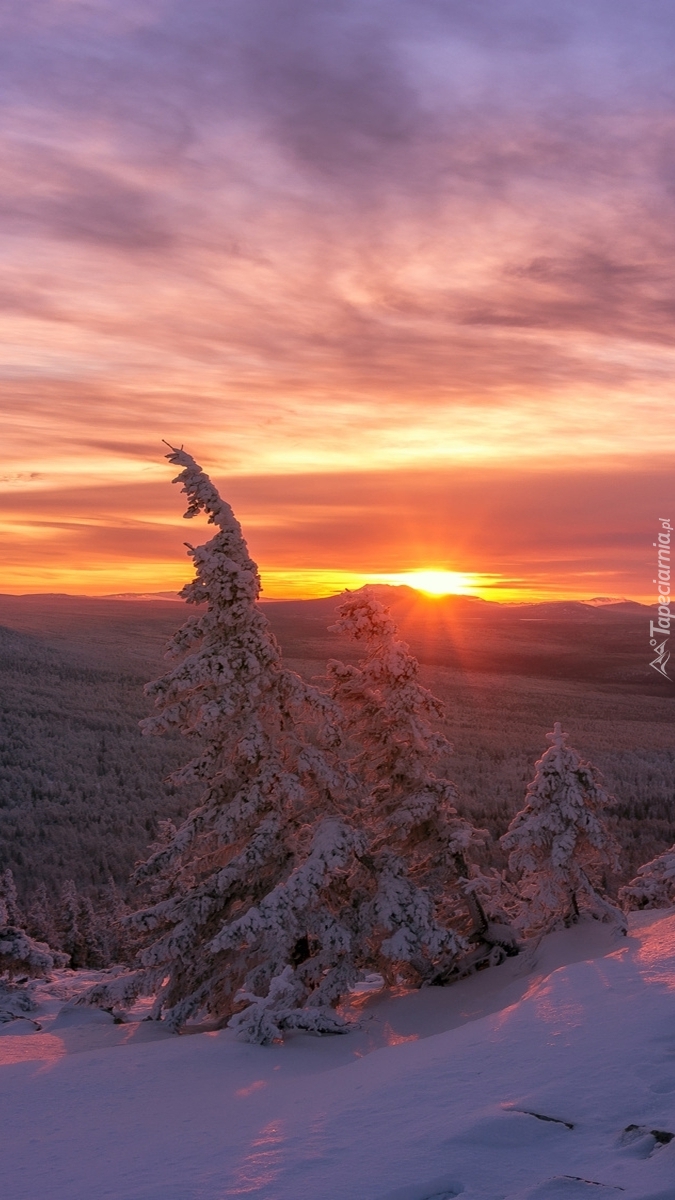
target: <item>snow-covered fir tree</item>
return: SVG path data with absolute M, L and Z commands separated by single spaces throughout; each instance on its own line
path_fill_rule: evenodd
M 638 909 L 668 908 L 675 905 L 675 844 L 667 850 L 639 868 L 636 876 L 619 891 L 618 897 L 625 910 Z
M 104 892 L 101 906 L 98 913 L 98 934 L 102 948 L 105 964 L 118 964 L 132 962 L 137 949 L 126 919 L 129 915 L 130 909 L 111 876 Z
M 0 910 L 4 915 L 4 922 L 15 927 L 20 927 L 24 925 L 23 917 L 18 902 L 17 890 L 12 870 L 8 867 L 0 876 Z
M 4 977 L 9 983 L 0 984 L 0 1007 L 5 1014 L 10 1013 L 12 1007 L 9 1003 L 13 990 L 10 983 L 16 975 L 32 978 L 48 975 L 55 966 L 66 966 L 69 957 L 52 949 L 49 945 L 30 936 L 23 927 L 23 920 L 17 901 L 17 894 L 12 872 L 8 868 L 0 877 L 0 980 Z
M 145 940 L 140 970 L 124 984 L 127 1000 L 133 991 L 159 989 L 154 1011 L 177 1030 L 193 1015 L 204 1011 L 224 1021 L 232 1015 L 242 1037 L 269 1042 L 291 1027 L 324 1032 L 343 1027 L 332 1006 L 355 979 L 349 932 L 339 917 L 349 899 L 346 877 L 366 839 L 347 819 L 350 806 L 348 778 L 334 752 L 339 740 L 332 701 L 282 665 L 279 647 L 257 602 L 260 580 L 232 510 L 191 456 L 179 449 L 166 456 L 182 469 L 177 479 L 188 498 L 188 519 L 203 511 L 218 532 L 205 546 L 189 547 L 197 577 L 182 590 L 186 602 L 204 607 L 171 640 L 168 656 L 179 661 L 166 675 L 147 687 L 159 711 L 145 722 L 146 734 L 177 730 L 198 742 L 198 755 L 174 778 L 203 785 L 203 801 L 139 868 L 136 876 L 152 885 L 152 902 L 130 920 Z
M 40 977 L 48 975 L 55 966 L 66 966 L 69 961 L 68 956 L 53 949 L 47 944 L 38 942 L 32 938 L 23 930 L 4 922 L 0 910 L 0 977 L 6 975 L 10 980 L 15 976 Z
M 50 901 L 45 883 L 41 881 L 37 887 L 30 903 L 26 917 L 26 930 L 34 939 L 52 945 L 56 945 L 56 930 L 53 906 Z
M 515 949 L 515 934 L 503 924 L 488 920 L 469 878 L 466 854 L 488 837 L 456 813 L 456 787 L 443 773 L 452 747 L 437 727 L 444 714 L 441 702 L 419 682 L 419 664 L 399 636 L 389 611 L 370 588 L 352 594 L 341 606 L 334 630 L 357 641 L 366 653 L 358 665 L 332 661 L 328 665 L 333 697 L 342 709 L 344 724 L 356 752 L 350 765 L 365 790 L 359 816 L 368 837 L 370 878 L 360 883 L 364 893 L 360 905 L 361 936 L 371 949 L 371 966 L 389 980 L 404 978 L 415 984 L 449 978 L 468 946 L 463 933 L 480 941 Z
M 80 941 L 82 947 L 81 956 L 82 960 L 81 965 L 95 969 L 102 968 L 110 964 L 106 935 L 107 931 L 101 913 L 95 911 L 91 898 L 87 896 L 80 896 L 79 901 L 78 921 Z
M 67 880 L 62 887 L 58 907 L 57 930 L 58 946 L 70 957 L 70 965 L 75 969 L 87 966 L 87 947 L 80 926 L 80 899 L 74 880 Z
M 571 924 L 584 912 L 598 919 L 615 923 L 625 930 L 625 920 L 621 912 L 604 894 L 603 875 L 619 869 L 619 848 L 607 825 L 604 811 L 615 802 L 604 789 L 600 775 L 592 765 L 582 762 L 577 752 L 566 744 L 568 736 L 557 721 L 551 734 L 546 735 L 549 747 L 535 766 L 535 777 L 527 790 L 525 807 L 515 817 L 500 842 L 509 853 L 509 868 L 520 877 L 520 892 L 523 902 L 518 924 L 526 935 L 546 932 Z
M 27 981 L 49 976 L 54 968 L 68 965 L 68 956 L 33 938 L 23 929 L 7 921 L 7 907 L 4 900 L 0 899 L 0 1025 L 28 1016 L 36 1007 Z

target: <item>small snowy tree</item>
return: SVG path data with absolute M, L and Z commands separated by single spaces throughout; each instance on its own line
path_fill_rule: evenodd
M 131 932 L 125 919 L 129 916 L 130 910 L 113 879 L 109 877 L 107 886 L 104 890 L 101 906 L 98 916 L 99 920 L 98 930 L 102 951 L 106 964 L 132 962 L 137 948 L 133 943 Z M 174 835 L 176 828 L 170 822 Z
M 52 949 L 49 945 L 35 940 L 22 929 L 5 922 L 6 910 L 4 902 L 0 901 L 0 1025 L 26 1016 L 36 1008 L 29 986 L 25 986 L 28 980 L 48 976 L 55 967 L 65 967 L 68 962 L 68 956 Z
M 56 941 L 56 932 L 54 920 L 53 907 L 50 902 L 45 883 L 40 881 L 29 906 L 26 918 L 26 929 L 30 936 L 41 942 L 53 945 Z
M 21 927 L 23 923 L 17 900 L 16 888 L 11 870 L 7 869 L 0 878 L 0 980 L 8 981 L 0 984 L 0 1019 L 5 1020 L 21 1014 L 21 997 L 18 1010 L 14 1011 L 16 1005 L 11 1002 L 15 991 L 10 984 L 17 975 L 32 978 L 48 975 L 55 966 L 66 966 L 69 957 L 52 949 L 48 944 L 34 939 Z
M 23 927 L 24 921 L 18 903 L 17 891 L 12 870 L 8 867 L 0 876 L 0 907 L 4 915 L 4 919 L 7 924 L 17 927 Z
M 566 745 L 567 735 L 557 721 L 547 739 L 550 745 L 536 765 L 534 781 L 527 788 L 525 807 L 512 821 L 500 844 L 509 852 L 509 868 L 520 876 L 520 894 L 524 901 L 518 924 L 526 934 L 542 933 L 571 924 L 584 912 L 597 919 L 613 922 L 625 930 L 625 921 L 621 912 L 604 894 L 602 884 L 603 872 L 619 870 L 618 845 L 608 829 L 603 810 L 615 802 L 603 788 L 600 775 L 592 765 L 582 762 L 576 751 Z
M 467 852 L 488 837 L 456 813 L 456 786 L 442 773 L 452 746 L 435 727 L 443 715 L 442 704 L 419 682 L 419 664 L 398 636 L 394 621 L 373 590 L 367 588 L 350 595 L 339 609 L 339 619 L 332 629 L 362 644 L 366 655 L 357 666 L 334 661 L 327 664 L 334 698 L 343 711 L 346 728 L 357 751 L 350 765 L 366 791 L 359 817 L 368 836 L 370 877 L 361 906 L 361 935 L 371 947 L 371 966 L 390 979 L 403 976 L 415 984 L 448 978 L 468 946 L 462 932 L 489 940 L 496 923 L 488 921 L 468 881 Z M 515 936 L 501 925 L 501 944 L 514 947 Z M 471 914 L 473 929 L 467 921 L 467 908 Z
M 152 886 L 152 903 L 129 920 L 146 941 L 134 981 L 128 982 L 125 991 L 159 989 L 154 1011 L 176 1030 L 201 1011 L 225 1021 L 244 1006 L 235 1023 L 242 1037 L 266 1041 L 290 1027 L 322 1032 L 342 1028 L 332 1006 L 356 976 L 350 957 L 350 935 L 339 914 L 348 903 L 344 882 L 365 839 L 348 822 L 348 779 L 333 751 L 339 742 L 333 702 L 282 665 L 279 647 L 257 602 L 260 580 L 234 515 L 200 467 L 184 450 L 171 450 L 168 459 L 183 469 L 177 478 L 188 497 L 188 519 L 203 511 L 218 531 L 206 545 L 189 548 L 197 576 L 181 593 L 187 602 L 205 607 L 172 638 L 168 654 L 178 665 L 146 689 L 159 711 L 143 723 L 146 734 L 177 730 L 200 743 L 198 756 L 174 777 L 175 782 L 198 781 L 204 789 L 202 801 L 175 832 L 170 830 L 136 875 Z
M 70 958 L 70 966 L 75 969 L 87 966 L 87 948 L 80 925 L 80 898 L 74 880 L 66 880 L 61 890 L 58 912 L 57 929 L 58 943 L 60 947 Z
M 46 944 L 35 941 L 25 931 L 9 925 L 3 925 L 0 920 L 0 976 L 5 975 L 11 980 L 15 976 L 41 977 L 48 975 L 55 966 L 65 966 L 68 962 L 68 956 L 52 949 Z
M 83 960 L 81 964 L 89 968 L 98 969 L 110 965 L 111 960 L 109 949 L 106 924 L 101 913 L 96 911 L 89 896 L 81 896 L 79 900 L 79 907 L 78 920 L 81 942 L 83 947 L 82 956 Z
M 675 844 L 670 849 L 638 868 L 637 876 L 620 890 L 618 896 L 625 910 L 667 908 L 675 905 Z

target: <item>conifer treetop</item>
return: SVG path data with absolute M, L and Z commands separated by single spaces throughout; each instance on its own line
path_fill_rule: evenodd
M 546 734 L 546 739 L 548 743 L 560 751 L 565 748 L 569 733 L 563 732 L 561 723 L 556 721 L 552 732 Z
M 256 563 L 250 558 L 240 525 L 231 507 L 221 496 L 209 477 L 191 455 L 183 449 L 172 448 L 166 457 L 174 465 L 184 468 L 171 482 L 182 484 L 182 491 L 189 500 L 183 519 L 191 519 L 203 512 L 209 523 L 218 527 L 220 533 L 204 545 L 196 548 L 187 543 L 189 555 L 194 559 L 197 577 L 185 586 L 180 593 L 188 602 L 200 604 L 209 601 L 227 607 L 229 622 L 244 615 L 240 610 L 231 608 L 231 602 L 238 598 L 243 607 L 256 601 L 261 591 L 260 579 Z

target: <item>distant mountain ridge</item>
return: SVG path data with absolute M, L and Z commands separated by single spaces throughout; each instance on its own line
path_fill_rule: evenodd
M 375 591 L 390 608 L 403 636 L 422 663 L 468 671 L 570 680 L 653 692 L 665 688 L 670 695 L 674 685 L 650 670 L 649 617 L 657 608 L 626 599 L 597 598 L 602 601 L 558 600 L 504 604 L 469 595 L 429 597 L 405 585 L 374 585 Z M 39 637 L 71 655 L 73 660 L 91 662 L 98 666 L 128 671 L 148 679 L 161 672 L 165 643 L 189 615 L 176 592 L 92 597 L 52 594 L 0 595 L 0 624 Z M 264 601 L 264 610 L 287 658 L 325 663 L 331 657 L 354 658 L 355 650 L 329 631 L 344 594 L 305 600 Z
M 577 599 L 571 598 L 531 601 L 501 601 L 486 599 L 477 595 L 461 593 L 450 593 L 439 596 L 431 596 L 408 585 L 371 584 L 365 585 L 382 597 L 383 601 L 392 604 L 413 600 L 436 607 L 450 605 L 455 608 L 484 606 L 512 611 L 519 608 L 528 609 L 539 608 L 552 611 L 594 609 L 609 609 L 646 612 L 656 609 L 656 605 L 648 605 L 622 597 L 594 597 L 590 599 Z M 49 600 L 99 603 L 108 601 L 148 603 L 160 602 L 183 603 L 180 591 L 159 591 L 155 592 L 127 592 L 107 594 L 99 596 L 77 595 L 66 593 L 33 593 L 11 594 L 0 593 L 0 602 L 15 600 L 31 601 Z M 319 609 L 335 606 L 348 594 L 346 590 L 329 596 L 285 599 L 269 599 L 262 594 L 260 600 L 265 605 L 315 606 Z
M 383 601 L 394 604 L 403 597 L 421 598 L 423 602 L 435 605 L 449 603 L 459 607 L 463 604 L 473 607 L 477 605 L 488 605 L 506 609 L 570 605 L 595 608 L 606 608 L 638 610 L 654 608 L 623 597 L 595 597 L 587 600 L 569 599 L 533 601 L 499 601 L 486 599 L 477 595 L 462 593 L 450 593 L 440 596 L 431 596 L 408 585 L 371 584 L 366 586 L 382 596 Z M 97 599 L 146 602 L 158 600 L 182 601 L 179 591 L 162 591 L 151 593 L 122 593 L 90 598 Z M 268 599 L 262 592 L 261 603 L 268 605 L 286 605 L 290 604 L 327 606 L 331 604 L 336 605 L 346 595 L 346 591 L 328 596 L 288 599 Z

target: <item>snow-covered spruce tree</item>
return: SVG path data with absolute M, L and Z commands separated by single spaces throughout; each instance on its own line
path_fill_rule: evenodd
M 19 905 L 16 886 L 11 868 L 7 868 L 0 876 L 0 906 L 2 904 L 6 923 L 18 927 L 23 927 L 24 921 Z
M 53 906 L 50 901 L 44 882 L 39 882 L 28 909 L 25 924 L 27 932 L 38 941 L 54 945 L 56 941 L 56 932 L 54 919 Z
M 80 925 L 80 915 L 81 899 L 73 880 L 66 880 L 62 887 L 59 900 L 57 924 L 57 937 L 60 948 L 69 956 L 71 968 L 77 969 L 87 965 L 87 947 Z
M 0 981 L 4 977 L 10 984 L 15 975 L 32 978 L 45 976 L 56 966 L 66 966 L 69 957 L 52 949 L 46 943 L 33 939 L 22 927 L 23 923 L 17 901 L 16 890 L 11 870 L 7 869 L 0 878 Z M 7 1002 L 12 989 L 7 983 L 0 983 L 1 999 L 0 1007 L 4 1012 L 8 1011 Z
M 133 944 L 132 934 L 124 920 L 131 912 L 113 879 L 109 877 L 98 913 L 98 931 L 106 964 L 111 963 L 118 964 L 131 962 L 135 956 L 136 948 Z M 174 833 L 176 828 L 172 826 Z
M 37 942 L 24 931 L 3 921 L 0 908 L 0 977 L 7 975 L 10 980 L 15 976 L 40 977 L 48 975 L 55 966 L 62 967 L 67 965 L 69 960 L 67 955 L 53 949 L 45 943 Z
M 143 723 L 146 734 L 177 730 L 199 742 L 198 756 L 174 777 L 175 782 L 199 781 L 204 789 L 201 803 L 137 870 L 137 879 L 151 887 L 151 904 L 128 919 L 145 941 L 136 975 L 117 985 L 116 995 L 96 995 L 98 1003 L 123 1003 L 135 992 L 159 989 L 153 1013 L 175 1030 L 200 1011 L 224 1021 L 233 1016 L 241 1037 L 260 1042 L 275 1040 L 289 1027 L 318 1032 L 339 1031 L 344 1025 L 332 1007 L 356 977 L 349 931 L 339 914 L 350 905 L 346 878 L 366 840 L 347 820 L 349 781 L 334 751 L 338 743 L 334 703 L 281 664 L 280 649 L 257 602 L 261 582 L 234 515 L 200 467 L 181 448 L 166 456 L 183 470 L 177 478 L 188 498 L 188 519 L 203 511 L 218 531 L 206 545 L 189 548 L 197 577 L 182 590 L 186 602 L 204 607 L 172 638 L 167 655 L 179 663 L 145 690 L 154 698 L 158 713 Z
M 359 819 L 368 836 L 370 878 L 363 880 L 359 912 L 360 937 L 370 946 L 371 968 L 380 971 L 388 981 L 401 977 L 416 985 L 450 978 L 468 949 L 466 937 L 515 950 L 515 934 L 504 925 L 489 921 L 468 880 L 466 853 L 488 837 L 456 813 L 456 787 L 442 772 L 452 747 L 435 726 L 443 715 L 442 703 L 419 682 L 419 664 L 398 636 L 395 623 L 373 590 L 366 588 L 349 596 L 339 609 L 339 619 L 332 629 L 361 643 L 366 654 L 358 666 L 332 661 L 327 665 L 334 700 L 340 705 L 355 754 L 350 766 L 366 788 Z
M 7 903 L 0 897 L 0 1025 L 27 1016 L 36 1008 L 29 986 L 25 986 L 28 980 L 48 976 L 55 967 L 65 967 L 68 963 L 68 956 L 53 949 L 45 943 L 35 940 L 23 929 L 8 920 Z
M 639 868 L 636 877 L 619 890 L 618 898 L 625 910 L 667 908 L 675 905 L 675 844 L 667 850 Z
M 97 969 L 109 966 L 112 960 L 109 951 L 106 925 L 101 912 L 96 912 L 89 896 L 80 896 L 79 903 L 78 924 L 83 948 L 83 965 L 89 968 Z
M 607 826 L 603 811 L 614 802 L 604 789 L 600 775 L 592 765 L 582 762 L 576 751 L 566 745 L 568 736 L 557 721 L 551 734 L 547 734 L 548 748 L 535 766 L 535 778 L 527 788 L 525 808 L 515 816 L 500 844 L 509 852 L 509 868 L 520 876 L 520 893 L 524 903 L 517 924 L 527 936 L 542 933 L 573 924 L 583 912 L 599 920 L 615 923 L 625 931 L 625 920 L 622 913 L 604 894 L 601 881 L 606 870 L 617 871 L 619 866 L 619 848 Z

